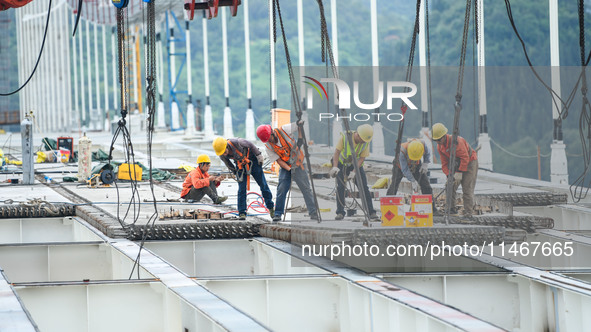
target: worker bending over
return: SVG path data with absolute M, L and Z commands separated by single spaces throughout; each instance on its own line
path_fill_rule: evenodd
M 238 138 L 231 138 L 226 140 L 222 137 L 217 137 L 212 143 L 214 151 L 220 158 L 231 172 L 235 175 L 239 185 L 237 201 L 240 220 L 246 220 L 247 204 L 246 206 L 247 196 L 247 184 L 248 178 L 251 174 L 259 186 L 266 206 L 271 216 L 274 217 L 274 204 L 272 200 L 272 194 L 265 179 L 262 167 L 264 157 L 256 146 L 252 143 L 244 139 Z
M 470 216 L 473 214 L 474 202 L 474 192 L 477 176 L 478 166 L 477 153 L 467 142 L 463 137 L 457 136 L 457 141 L 455 155 L 456 158 L 453 189 L 451 194 L 451 198 L 455 205 L 455 197 L 457 188 L 461 183 L 463 194 L 464 216 Z M 452 135 L 447 134 L 448 130 L 442 123 L 437 123 L 433 125 L 433 140 L 437 143 L 437 147 L 441 160 L 442 170 L 448 178 L 450 171 L 448 168 L 451 153 Z M 457 213 L 456 206 L 449 208 L 453 214 Z
M 388 191 L 388 194 L 396 195 L 403 176 L 411 183 L 413 193 L 420 191 L 423 195 L 428 195 L 432 194 L 432 188 L 430 184 L 428 173 L 428 164 L 431 163 L 431 155 L 424 142 L 418 139 L 414 139 L 409 142 L 401 144 L 397 165 L 394 166 L 393 171 L 393 177 L 391 187 Z
M 358 190 L 364 190 L 370 219 L 379 219 L 374 210 L 367 182 L 366 175 L 363 168 L 363 163 L 366 157 L 369 156 L 369 146 L 373 136 L 373 128 L 368 124 L 362 124 L 352 134 L 354 146 L 351 148 L 347 139 L 347 136 L 341 133 L 341 138 L 336 145 L 332 161 L 332 168 L 328 174 L 332 177 L 336 176 L 337 188 L 337 203 L 336 220 L 342 220 L 345 215 L 344 205 L 345 201 L 345 175 L 350 180 L 355 179 L 355 174 L 352 154 L 354 150 L 356 156 L 360 173 L 361 184 L 357 183 Z
M 202 154 L 197 159 L 198 167 L 191 171 L 186 177 L 182 186 L 181 198 L 198 202 L 206 195 L 210 197 L 214 204 L 220 204 L 227 200 L 228 196 L 218 196 L 217 191 L 217 186 L 219 186 L 222 180 L 222 176 L 211 176 L 207 173 L 210 167 L 211 161 L 208 155 Z
M 299 137 L 298 124 L 294 123 L 284 125 L 280 128 L 272 129 L 270 125 L 262 125 L 257 128 L 257 136 L 265 145 L 267 149 L 267 154 L 271 162 L 277 161 L 280 166 L 275 206 L 275 214 L 272 221 L 280 221 L 284 212 L 284 208 L 287 194 L 290 189 L 292 177 L 302 193 L 310 218 L 314 220 L 318 220 L 316 207 L 313 195 L 303 161 L 304 161 L 304 155 L 300 148 L 297 147 L 296 142 L 293 136 Z

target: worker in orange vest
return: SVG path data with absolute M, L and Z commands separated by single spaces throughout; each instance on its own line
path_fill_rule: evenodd
M 460 184 L 462 186 L 464 210 L 464 216 L 470 216 L 473 214 L 474 204 L 474 190 L 477 178 L 478 166 L 477 153 L 467 142 L 463 137 L 457 136 L 457 140 L 455 156 L 456 158 L 453 189 L 451 194 L 452 202 L 455 202 L 456 191 Z M 452 135 L 447 134 L 448 130 L 442 123 L 437 123 L 433 125 L 433 140 L 438 143 L 437 147 L 441 160 L 442 170 L 448 177 L 450 172 L 448 166 L 450 162 L 450 152 L 452 141 Z M 456 207 L 450 207 L 451 212 L 456 214 Z
M 197 159 L 198 167 L 191 171 L 186 177 L 182 186 L 181 198 L 198 202 L 207 194 L 212 200 L 214 204 L 220 204 L 227 200 L 228 196 L 218 196 L 217 191 L 217 186 L 219 186 L 222 180 L 222 176 L 211 176 L 207 173 L 210 167 L 211 161 L 208 155 L 202 154 Z
M 300 148 L 296 147 L 296 139 L 292 138 L 295 134 L 299 138 L 298 126 L 295 122 L 284 125 L 280 128 L 272 129 L 270 125 L 262 125 L 257 128 L 257 136 L 265 145 L 267 149 L 267 154 L 272 162 L 277 161 L 280 167 L 275 206 L 275 214 L 272 221 L 280 221 L 284 212 L 285 201 L 288 191 L 290 190 L 292 177 L 302 193 L 310 218 L 314 220 L 318 220 L 315 202 L 303 161 L 304 161 L 304 155 Z

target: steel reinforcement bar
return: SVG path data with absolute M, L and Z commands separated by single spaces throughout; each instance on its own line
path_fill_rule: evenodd
M 508 202 L 515 206 L 544 206 L 558 204 L 567 204 L 567 194 L 563 194 L 544 192 L 538 193 L 509 193 L 487 194 L 479 194 L 474 196 L 479 197 L 487 198 L 495 200 Z

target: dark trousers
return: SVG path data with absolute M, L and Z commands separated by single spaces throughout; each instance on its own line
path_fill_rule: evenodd
M 429 175 L 424 175 L 420 173 L 420 167 L 415 171 L 411 173 L 415 179 L 419 184 L 421 190 L 421 194 L 426 195 L 432 195 L 433 191 L 429 181 Z M 401 181 L 404 176 L 401 169 L 398 167 L 394 167 L 393 175 L 393 179 L 390 187 L 387 193 L 389 195 L 396 195 L 398 191 L 399 187 Z M 433 199 L 432 206 L 432 211 L 435 212 L 436 210 L 435 206 L 435 202 Z
M 266 206 L 269 210 L 274 208 L 273 197 L 271 192 L 266 181 L 263 171 L 262 166 L 257 163 L 255 158 L 255 162 L 252 163 L 251 170 L 251 174 L 259 186 Z M 247 175 L 242 176 L 242 181 L 238 182 L 239 186 L 238 190 L 237 205 L 239 214 L 246 213 L 247 211 Z M 239 174 L 243 170 L 238 170 Z
M 417 170 L 411 173 L 415 179 L 419 184 L 422 194 L 427 195 L 432 194 L 432 188 L 430 184 L 428 175 L 421 174 L 419 170 Z M 388 190 L 388 195 L 396 195 L 398 191 L 399 187 L 401 181 L 404 176 L 400 168 L 394 165 L 393 179 L 391 184 L 392 188 L 392 191 Z
M 218 198 L 216 184 L 215 186 L 215 182 L 211 182 L 209 186 L 204 187 L 197 189 L 193 187 L 190 190 L 183 198 L 189 200 L 189 199 L 194 201 L 197 202 L 199 201 L 206 195 L 210 197 L 214 203 L 216 202 Z
M 340 170 L 337 174 L 336 178 L 337 186 L 337 214 L 345 214 L 344 206 L 345 200 L 345 176 L 348 176 L 350 172 L 354 169 L 353 165 L 349 165 L 346 167 L 342 164 L 340 162 L 338 167 Z M 369 211 L 368 211 L 370 215 L 375 214 L 375 211 L 373 207 L 372 201 L 367 183 L 366 175 L 364 171 L 363 167 L 359 167 L 360 176 L 362 184 L 357 183 L 358 190 L 364 190 L 367 204 Z
M 284 212 L 284 208 L 287 194 L 292 184 L 292 179 L 294 180 L 302 193 L 304 201 L 307 207 L 308 212 L 310 216 L 317 215 L 316 207 L 312 190 L 311 189 L 309 180 L 305 169 L 299 167 L 291 168 L 291 172 L 281 168 L 279 174 L 279 182 L 277 188 L 276 206 L 275 215 L 281 216 Z

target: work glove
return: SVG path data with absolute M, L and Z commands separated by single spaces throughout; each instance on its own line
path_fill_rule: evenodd
M 296 122 L 296 124 L 302 126 L 300 125 L 304 125 L 305 120 L 300 120 Z
M 336 177 L 337 173 L 338 175 L 339 169 L 338 167 L 332 167 L 330 171 L 329 172 L 329 176 L 332 178 Z
M 355 172 L 353 169 L 349 174 L 348 176 L 348 180 L 353 180 L 355 177 Z
M 415 180 L 411 182 L 412 189 L 413 193 L 421 192 L 420 191 L 420 187 L 417 181 Z
M 260 154 L 256 156 L 257 160 L 258 160 L 258 164 L 262 166 L 264 162 L 264 158 L 262 154 Z
M 422 163 L 419 171 L 421 173 L 419 174 L 427 175 L 428 171 L 428 164 L 426 163 Z

